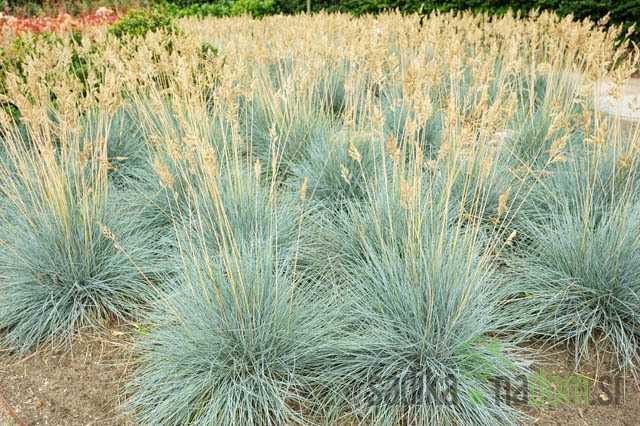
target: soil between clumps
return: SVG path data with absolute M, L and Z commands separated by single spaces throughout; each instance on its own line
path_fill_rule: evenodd
M 522 409 L 533 419 L 526 424 L 535 425 L 553 425 L 562 426 L 566 425 L 613 426 L 633 426 L 640 425 L 640 391 L 636 386 L 632 376 L 625 377 L 621 376 L 615 377 L 611 374 L 607 373 L 607 369 L 615 365 L 615 355 L 607 354 L 602 358 L 600 371 L 596 366 L 595 362 L 584 362 L 576 372 L 574 368 L 575 362 L 574 356 L 565 350 L 549 349 L 536 345 L 530 349 L 536 349 L 539 361 L 531 367 L 535 375 L 541 374 L 541 369 L 544 369 L 544 376 L 548 379 L 552 376 L 559 376 L 564 379 L 570 376 L 579 376 L 587 378 L 589 382 L 589 405 L 584 405 L 583 400 L 578 404 L 574 403 L 570 405 L 562 404 L 553 406 L 547 402 L 540 406 L 528 405 Z M 615 384 L 619 380 L 619 392 L 616 393 Z M 557 395 L 554 387 L 552 395 Z M 539 388 L 535 387 L 537 397 Z M 573 401 L 574 394 L 570 393 Z M 531 376 L 529 382 L 531 390 Z M 609 394 L 605 393 L 603 389 L 607 390 Z M 607 377 L 605 381 L 601 379 Z
M 0 356 L 0 393 L 19 416 L 29 425 L 100 425 L 109 426 L 134 424 L 131 418 L 120 410 L 122 384 L 126 382 L 132 358 L 131 342 L 122 339 L 123 333 L 115 330 L 113 339 L 84 335 L 73 340 L 73 357 L 67 347 L 48 349 L 27 356 L 20 360 Z M 619 426 L 640 424 L 640 391 L 634 386 L 632 378 L 628 378 L 619 404 L 561 405 L 554 407 L 549 404 L 539 407 L 528 406 L 524 409 L 532 418 L 528 425 L 596 425 Z M 543 360 L 532 367 L 536 374 L 544 367 L 546 377 L 557 375 L 564 377 L 577 374 L 590 378 L 590 399 L 593 403 L 602 393 L 600 385 L 592 380 L 596 375 L 594 365 L 584 365 L 574 374 L 573 358 L 567 351 L 557 352 L 544 351 Z M 16 424 L 0 404 L 0 426 L 12 426 Z M 612 393 L 614 387 L 608 386 Z
M 73 355 L 67 345 L 56 349 L 48 348 L 18 360 L 0 355 L 0 393 L 23 421 L 29 425 L 131 425 L 130 419 L 119 410 L 121 391 L 121 387 L 125 382 L 131 354 L 124 342 L 109 338 L 83 335 L 73 339 Z M 0 403 L 0 426 L 17 424 Z M 117 331 L 113 331 L 117 335 L 121 334 Z

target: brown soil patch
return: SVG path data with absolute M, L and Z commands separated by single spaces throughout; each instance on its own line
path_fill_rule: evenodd
M 113 339 L 91 336 L 81 336 L 73 342 L 73 356 L 67 348 L 47 349 L 18 360 L 0 357 L 0 392 L 15 411 L 28 425 L 85 425 L 116 426 L 132 424 L 132 420 L 119 410 L 121 389 L 127 378 L 128 366 L 131 360 L 130 339 L 123 340 L 120 331 L 114 331 L 119 336 Z M 640 425 L 640 391 L 635 386 L 632 378 L 618 378 L 620 385 L 617 392 L 614 383 L 604 383 L 597 375 L 595 365 L 584 365 L 575 373 L 573 357 L 567 351 L 555 352 L 541 348 L 531 348 L 537 351 L 544 351 L 543 360 L 531 368 L 538 374 L 543 367 L 546 377 L 580 375 L 589 378 L 589 405 L 559 405 L 555 407 L 548 403 L 540 407 L 527 406 L 525 410 L 533 419 L 529 425 L 593 426 L 598 425 L 614 426 Z M 0 405 L 0 426 L 17 425 Z M 608 394 L 603 391 L 603 387 L 608 390 Z
M 527 407 L 526 412 L 535 419 L 527 424 L 535 425 L 560 425 L 565 426 L 574 425 L 633 426 L 640 425 L 640 392 L 635 385 L 632 377 L 627 377 L 606 375 L 606 367 L 612 364 L 613 358 L 605 359 L 599 375 L 594 363 L 582 365 L 578 371 L 574 371 L 574 357 L 565 351 L 559 352 L 546 351 L 542 361 L 533 368 L 537 375 L 542 367 L 547 378 L 554 375 L 562 377 L 575 376 L 585 376 L 589 381 L 589 405 L 583 405 L 583 401 L 579 404 L 551 406 L 548 402 L 539 407 Z
M 68 348 L 48 349 L 30 355 L 20 360 L 0 356 L 0 393 L 23 421 L 30 425 L 98 425 L 103 426 L 130 425 L 132 420 L 119 410 L 121 387 L 125 383 L 131 356 L 129 343 L 121 338 L 121 332 L 113 331 L 118 337 L 113 339 L 91 336 L 81 336 L 73 341 L 73 356 Z M 578 404 L 553 406 L 547 402 L 540 407 L 527 406 L 525 410 L 533 419 L 529 425 L 585 425 L 630 426 L 640 425 L 640 392 L 631 378 L 617 377 L 606 383 L 596 372 L 595 365 L 586 364 L 575 373 L 573 357 L 567 351 L 555 352 L 541 348 L 532 348 L 544 352 L 544 359 L 531 368 L 538 374 L 543 367 L 547 378 L 553 375 L 564 377 L 579 375 L 589 379 L 589 405 Z M 18 425 L 0 405 L 0 426 Z M 616 390 L 616 379 L 620 385 Z
M 0 355 L 0 393 L 19 417 L 28 425 L 126 425 L 132 422 L 118 410 L 120 399 L 121 386 L 124 382 L 130 357 L 130 353 L 124 342 L 109 338 L 92 336 L 81 336 L 73 340 L 73 355 L 67 346 L 55 349 L 49 348 L 27 356 L 20 360 Z M 0 402 L 0 426 L 17 424 Z M 114 334 L 122 335 L 115 330 Z

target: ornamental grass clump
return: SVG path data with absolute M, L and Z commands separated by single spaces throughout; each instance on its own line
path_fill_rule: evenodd
M 107 151 L 106 159 L 109 165 L 108 171 L 110 182 L 121 188 L 130 187 L 132 183 L 138 183 L 140 175 L 145 175 L 150 169 L 150 154 L 146 139 L 131 109 L 136 108 L 130 104 L 129 108 L 124 107 L 111 114 L 106 123 L 98 123 L 96 114 L 90 114 L 81 123 L 84 133 L 81 137 L 88 141 L 92 141 L 96 135 L 92 134 L 103 125 L 109 125 L 108 136 L 106 143 Z
M 208 245 L 211 254 L 218 250 L 229 232 L 233 232 L 234 244 L 243 245 L 256 239 L 270 243 L 278 247 L 277 255 L 281 257 L 295 256 L 302 219 L 308 215 L 308 211 L 302 211 L 292 194 L 287 193 L 276 195 L 265 185 L 260 182 L 259 170 L 246 170 L 242 167 L 235 169 L 225 166 L 214 171 L 216 177 L 209 180 L 194 179 L 190 184 L 185 204 L 189 209 L 173 216 L 173 225 L 181 244 L 190 244 L 191 240 L 196 239 Z
M 143 160 L 133 176 L 117 175 L 136 193 L 135 197 L 146 215 L 158 228 L 167 228 L 167 234 L 173 234 L 172 223 L 175 219 L 186 218 L 192 214 L 197 205 L 188 202 L 190 196 L 201 191 L 201 187 L 209 183 L 208 174 L 202 172 L 217 170 L 217 157 L 239 156 L 237 144 L 232 143 L 228 124 L 224 123 L 221 117 L 211 111 L 207 104 L 208 98 L 199 92 L 194 99 L 170 100 L 163 98 L 157 90 L 153 90 L 142 96 L 136 96 L 131 104 L 135 106 L 132 114 L 143 143 Z
M 132 393 L 128 405 L 141 423 L 184 424 L 304 424 L 320 415 L 330 382 L 331 354 L 329 350 L 335 340 L 335 316 L 330 315 L 329 307 L 319 301 L 305 300 L 297 295 L 290 267 L 275 264 L 276 254 L 265 244 L 248 248 L 245 242 L 243 252 L 216 254 L 206 252 L 202 246 L 195 255 L 170 285 L 177 291 L 166 296 L 166 304 L 159 305 L 150 317 L 149 331 L 139 342 L 138 349 L 142 355 L 129 389 Z
M 436 197 L 437 188 L 430 185 L 428 180 L 404 178 L 381 187 L 385 189 L 373 200 L 353 206 L 349 213 L 340 215 L 338 230 L 344 233 L 328 238 L 341 246 L 337 260 L 342 263 L 344 293 L 353 301 L 345 314 L 357 324 L 353 344 L 339 360 L 337 388 L 348 389 L 348 410 L 360 422 L 376 424 L 516 424 L 522 415 L 513 407 L 496 401 L 492 378 L 513 377 L 526 371 L 523 360 L 518 358 L 514 345 L 489 337 L 501 328 L 504 317 L 500 309 L 500 296 L 496 289 L 503 285 L 485 243 L 486 236 L 477 220 L 470 223 L 448 217 L 446 194 Z
M 505 288 L 512 303 L 506 306 L 506 313 L 519 313 L 515 333 L 525 339 L 541 339 L 553 345 L 564 345 L 574 354 L 577 368 L 581 362 L 595 360 L 597 366 L 610 370 L 630 372 L 637 380 L 638 356 L 638 264 L 640 233 L 638 189 L 639 179 L 635 144 L 618 131 L 606 131 L 614 122 L 607 119 L 598 123 L 609 138 L 606 144 L 592 142 L 562 153 L 549 152 L 552 160 L 531 191 L 516 222 L 517 231 L 528 243 L 517 245 L 506 255 L 508 284 Z M 615 365 L 602 366 L 607 352 L 615 355 Z
M 531 238 L 528 247 L 521 248 L 513 258 L 509 258 L 509 276 L 511 285 L 506 287 L 514 302 L 508 305 L 506 312 L 517 318 L 517 333 L 525 339 L 538 338 L 555 345 L 565 345 L 575 355 L 576 367 L 583 361 L 594 360 L 600 368 L 606 353 L 613 354 L 615 365 L 603 366 L 608 370 L 631 372 L 637 380 L 639 362 L 638 351 L 640 316 L 638 309 L 640 289 L 639 271 L 640 253 L 640 212 L 638 204 L 622 201 L 601 216 L 577 216 L 568 205 L 560 208 L 542 224 L 531 222 L 521 230 Z
M 120 194 L 111 191 L 107 178 L 108 166 L 105 157 L 107 136 L 104 128 L 94 134 L 96 143 L 77 150 L 83 145 L 74 139 L 62 138 L 62 148 L 57 149 L 39 138 L 34 150 L 22 141 L 9 136 L 8 152 L 0 168 L 0 190 L 2 197 L 0 208 L 0 277 L 0 329 L 4 330 L 0 349 L 21 354 L 33 348 L 70 341 L 73 334 L 82 329 L 101 329 L 107 322 L 137 319 L 158 295 L 152 280 L 167 270 L 162 255 L 155 247 L 154 231 L 132 211 L 119 204 Z
M 197 209 L 186 229 L 178 221 L 175 228 L 183 232 L 176 261 L 179 270 L 166 285 L 169 290 L 149 317 L 148 330 L 136 346 L 141 356 L 129 387 L 130 397 L 127 404 L 139 422 L 147 424 L 306 424 L 316 421 L 332 406 L 332 367 L 334 351 L 344 332 L 343 317 L 334 313 L 341 308 L 339 300 L 298 291 L 303 276 L 296 266 L 295 251 L 282 246 L 275 204 L 267 203 L 253 192 L 240 196 L 246 203 L 228 205 L 225 201 L 234 194 L 223 195 L 237 180 L 230 180 L 223 184 L 215 179 L 216 190 L 209 209 Z
M 529 196 L 523 207 L 522 216 L 524 220 L 543 221 L 554 218 L 559 213 L 570 213 L 573 217 L 592 221 L 595 225 L 614 212 L 618 206 L 639 201 L 640 176 L 635 149 L 631 139 L 612 140 L 606 145 L 588 145 L 567 150 L 566 155 L 550 153 L 549 163 L 528 190 Z
M 431 192 L 433 197 L 443 196 L 448 204 L 447 212 L 451 220 L 458 220 L 482 226 L 497 235 L 501 235 L 511 224 L 527 196 L 528 187 L 524 183 L 530 179 L 528 171 L 518 171 L 519 162 L 508 150 L 508 136 L 503 133 L 494 136 L 494 138 L 468 149 L 468 153 L 461 155 L 458 150 L 434 163 L 428 173 L 432 177 Z
M 368 185 L 367 179 L 375 178 L 374 173 L 383 157 L 384 146 L 378 141 L 374 140 L 370 134 L 344 131 L 336 131 L 323 138 L 317 139 L 304 150 L 302 158 L 291 166 L 291 172 L 293 177 L 289 182 L 294 187 L 301 187 L 306 180 L 310 198 L 322 206 L 329 208 L 340 208 L 351 200 L 363 200 L 367 199 Z
M 281 178 L 289 177 L 292 164 L 304 157 L 305 150 L 310 146 L 316 143 L 322 143 L 323 138 L 329 138 L 333 129 L 330 121 L 318 110 L 305 104 L 305 99 L 298 99 L 293 96 L 273 99 L 272 92 L 267 96 L 261 95 L 247 107 L 247 115 L 244 132 L 251 144 L 247 146 L 248 154 L 262 162 L 266 166 L 263 171 L 268 176 L 274 174 Z

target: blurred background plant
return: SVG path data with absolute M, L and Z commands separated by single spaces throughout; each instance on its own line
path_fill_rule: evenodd
M 311 11 L 344 12 L 352 13 L 357 16 L 369 13 L 377 13 L 387 10 L 398 10 L 404 13 L 419 13 L 427 15 L 433 11 L 445 12 L 470 10 L 477 13 L 486 13 L 501 15 L 509 11 L 518 12 L 525 16 L 532 10 L 553 11 L 562 17 L 570 15 L 577 20 L 588 18 L 595 22 L 602 19 L 613 25 L 623 24 L 624 32 L 635 23 L 640 22 L 640 6 L 636 0 L 615 1 L 611 0 L 601 1 L 581 0 L 568 2 L 560 0 L 529 0 L 525 1 L 509 0 L 448 0 L 436 1 L 404 0 L 396 1 L 368 0 L 362 1 L 344 0 L 311 1 Z M 4 0 L 4 10 L 11 15 L 54 16 L 60 13 L 68 13 L 75 16 L 92 12 L 100 7 L 106 7 L 120 14 L 128 10 L 160 7 L 168 14 L 176 17 L 195 16 L 235 16 L 243 14 L 250 14 L 255 17 L 276 14 L 293 14 L 307 11 L 307 0 L 103 0 L 82 0 L 78 1 L 60 0 Z M 638 35 L 634 35 L 634 40 L 638 40 Z

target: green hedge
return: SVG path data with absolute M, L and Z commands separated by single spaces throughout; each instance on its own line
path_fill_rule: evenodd
M 170 16 L 155 8 L 148 10 L 130 10 L 124 15 L 109 29 L 109 33 L 113 34 L 119 38 L 124 35 L 137 36 L 141 36 L 150 31 L 156 31 L 162 29 L 166 30 L 171 33 L 175 31 L 175 27 Z
M 556 11 L 561 17 L 571 14 L 577 19 L 590 18 L 597 21 L 610 12 L 610 24 L 624 23 L 626 28 L 635 23 L 640 23 L 640 0 L 521 0 L 447 0 L 443 1 L 397 0 L 311 0 L 312 11 L 322 10 L 348 12 L 358 15 L 369 13 L 376 13 L 386 9 L 398 9 L 404 13 L 418 12 L 422 9 L 423 13 L 428 13 L 434 10 L 446 11 L 471 9 L 476 12 L 486 12 L 502 14 L 510 9 L 519 10 L 524 14 L 533 9 Z M 55 4 L 71 11 L 82 6 L 90 9 L 92 5 L 105 4 L 114 8 L 143 7 L 153 5 L 163 7 L 167 13 L 174 17 L 191 16 L 225 16 L 249 13 L 256 17 L 279 13 L 288 14 L 306 11 L 306 0 L 73 0 L 33 0 L 29 1 L 13 0 L 5 3 L 9 10 L 45 10 Z M 640 34 L 634 34 L 634 41 L 640 41 Z
M 470 9 L 476 12 L 485 12 L 502 14 L 510 10 L 520 10 L 524 16 L 532 9 L 549 10 L 556 11 L 561 17 L 571 14 L 577 19 L 590 18 L 596 22 L 610 12 L 610 24 L 624 23 L 626 28 L 635 23 L 640 23 L 640 0 L 607 0 L 603 1 L 589 0 L 453 0 L 446 1 L 391 0 L 311 0 L 313 12 L 322 10 L 348 12 L 358 15 L 369 13 L 376 13 L 386 9 L 398 9 L 404 13 L 418 12 L 422 9 L 423 13 L 439 10 L 444 12 Z M 201 0 L 168 0 L 168 9 L 180 16 L 231 15 L 250 13 L 258 17 L 270 14 L 284 13 L 285 14 L 296 13 L 306 10 L 306 0 L 217 0 L 213 1 Z M 638 41 L 638 33 L 633 38 Z

